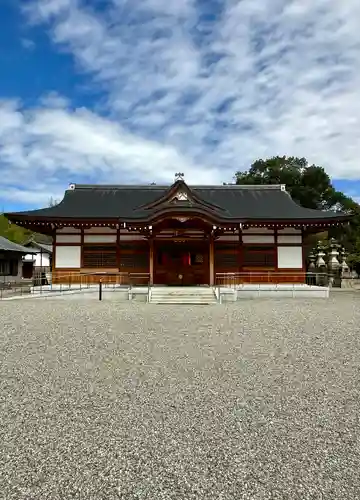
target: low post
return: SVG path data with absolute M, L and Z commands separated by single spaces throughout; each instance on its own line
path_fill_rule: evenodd
M 102 281 L 100 278 L 99 285 L 99 301 L 103 300 L 102 299 Z

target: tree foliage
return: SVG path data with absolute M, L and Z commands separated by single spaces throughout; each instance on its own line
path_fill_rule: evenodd
M 31 236 L 32 232 L 28 230 L 14 224 L 10 223 L 6 217 L 2 214 L 0 214 L 0 235 L 12 241 L 17 243 L 22 244 Z
M 52 240 L 51 236 L 39 234 L 30 230 L 9 222 L 7 218 L 2 214 L 0 214 L 0 235 L 16 243 L 23 244 L 27 243 L 31 239 L 40 243 L 50 243 L 51 245 Z M 57 205 L 59 202 L 51 197 L 49 200 L 48 205 L 49 207 Z
M 343 193 L 335 189 L 332 185 L 330 178 L 322 166 L 309 165 L 305 158 L 287 157 L 285 156 L 281 157 L 277 156 L 266 160 L 259 159 L 253 163 L 248 171 L 244 172 L 237 172 L 235 175 L 236 184 L 285 184 L 288 191 L 291 195 L 293 199 L 306 208 L 319 209 L 328 209 L 343 210 L 347 212 L 355 210 L 359 208 L 357 204 Z
M 260 159 L 254 162 L 248 171 L 235 173 L 235 182 L 240 185 L 263 184 L 285 184 L 287 190 L 295 201 L 306 208 L 340 211 L 354 215 L 349 225 L 339 229 L 330 229 L 329 235 L 336 238 L 350 253 L 350 262 L 360 262 L 360 207 L 354 200 L 334 188 L 330 178 L 323 167 L 315 165 L 309 165 L 305 158 L 278 156 L 264 160 Z

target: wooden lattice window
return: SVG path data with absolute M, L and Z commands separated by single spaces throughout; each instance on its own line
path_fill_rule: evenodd
M 10 270 L 9 261 L 5 260 L 0 260 L 0 275 L 5 276 L 3 275 L 8 275 L 10 274 Z
M 18 267 L 19 263 L 17 259 L 12 259 L 10 260 L 0 260 L 0 275 L 5 276 L 17 276 L 18 274 Z
M 237 268 L 239 264 L 238 253 L 236 252 L 215 252 L 214 264 L 216 268 Z
M 239 270 L 239 242 L 216 242 L 214 249 L 214 264 L 215 268 L 218 272 L 222 270 L 227 271 L 231 271 L 235 272 Z
M 88 268 L 112 268 L 117 267 L 117 252 L 116 245 L 84 245 L 83 250 L 83 267 Z
M 276 267 L 276 246 L 270 246 L 248 247 L 244 246 L 243 249 L 243 263 L 242 263 L 244 267 Z
M 142 270 L 149 270 L 150 249 L 148 244 L 124 243 L 120 245 L 120 269 L 123 270 L 136 271 L 137 269 Z

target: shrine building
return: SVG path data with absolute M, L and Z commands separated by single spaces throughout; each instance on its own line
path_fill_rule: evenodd
M 315 210 L 301 207 L 291 198 L 284 185 L 238 185 L 190 186 L 179 173 L 172 186 L 148 185 L 83 185 L 71 184 L 58 205 L 42 209 L 5 214 L 10 221 L 39 233 L 51 235 L 53 239 L 53 282 L 60 282 L 71 274 L 75 278 L 87 273 L 94 282 L 106 274 L 125 284 L 130 275 L 147 276 L 150 285 L 213 285 L 226 276 L 237 276 L 240 282 L 305 283 L 304 237 L 309 233 L 322 231 L 343 224 L 350 219 L 346 214 L 329 211 Z

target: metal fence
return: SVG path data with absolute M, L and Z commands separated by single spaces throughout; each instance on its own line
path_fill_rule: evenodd
M 303 285 L 329 287 L 340 287 L 344 278 L 340 274 L 325 272 L 317 273 L 310 271 L 291 272 L 281 271 L 248 271 L 244 272 L 224 273 L 216 273 L 215 278 L 215 287 L 236 288 L 252 284 L 257 285 L 275 285 L 279 286 L 292 285 Z M 348 279 L 353 280 L 350 276 Z
M 0 300 L 6 298 L 17 296 L 31 295 L 33 296 L 57 294 L 89 290 L 97 291 L 101 298 L 103 290 L 109 290 L 124 289 L 131 290 L 138 286 L 150 288 L 150 275 L 146 273 L 71 273 L 55 280 L 50 279 L 50 282 L 43 280 L 22 279 L 22 280 L 5 281 L 0 279 Z

